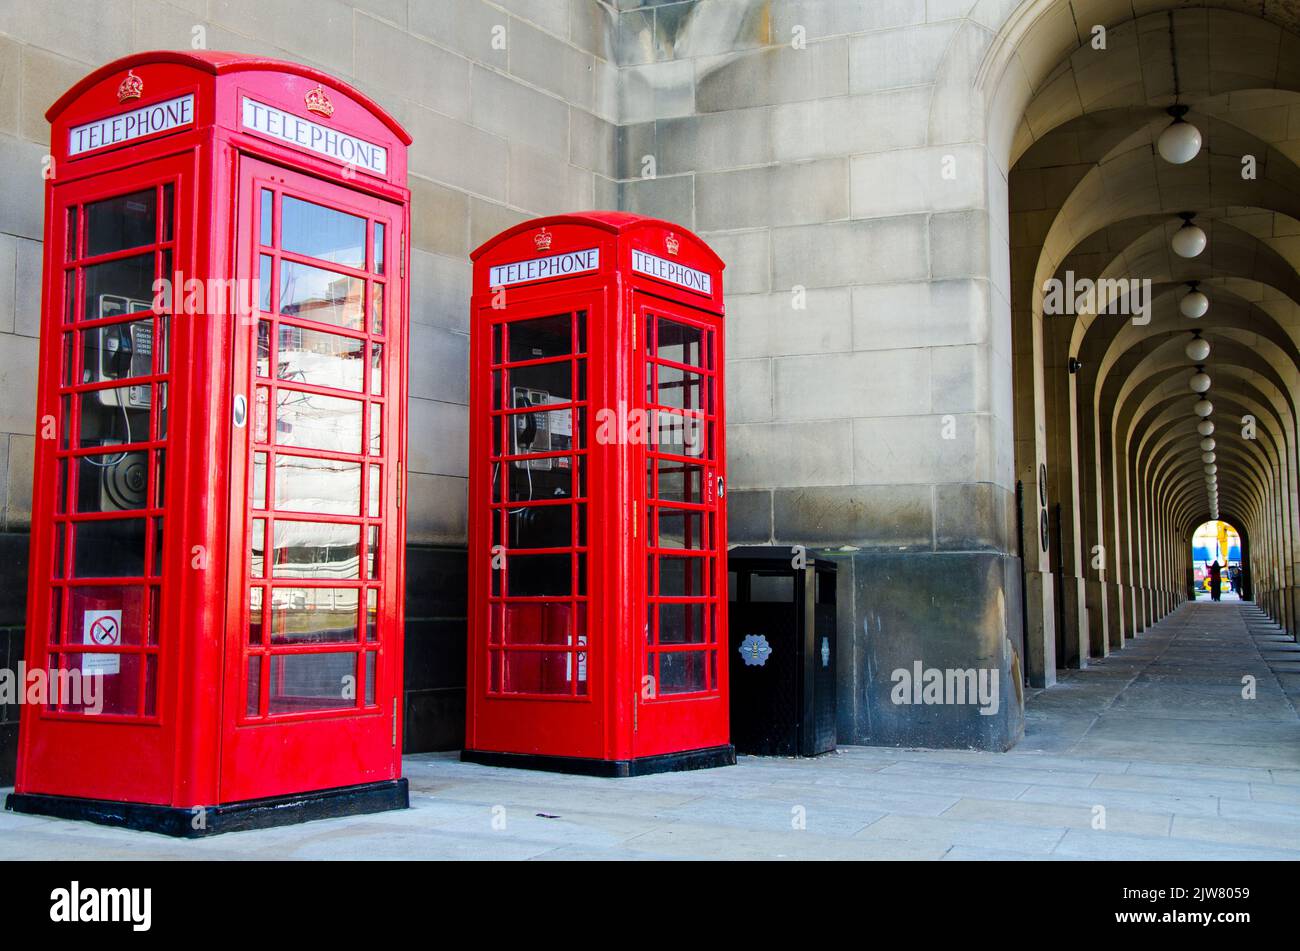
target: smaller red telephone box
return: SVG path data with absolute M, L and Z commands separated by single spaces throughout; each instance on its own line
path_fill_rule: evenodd
M 728 700 L 722 261 L 701 239 L 673 224 L 625 213 L 593 212 L 536 219 L 507 230 L 474 251 L 471 341 L 470 527 L 470 633 L 466 761 L 621 776 L 735 763 L 729 739 Z
M 192 836 L 308 818 L 405 806 L 408 792 L 400 771 L 404 542 L 401 477 L 405 439 L 408 190 L 405 131 L 372 100 L 325 74 L 301 65 L 230 53 L 165 51 L 133 55 L 91 72 L 50 108 L 52 170 L 47 183 L 37 440 L 26 641 L 26 665 L 71 688 L 22 713 L 16 784 L 9 808 Z

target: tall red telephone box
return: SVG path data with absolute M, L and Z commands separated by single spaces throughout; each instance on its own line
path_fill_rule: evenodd
M 404 529 L 401 506 L 407 381 L 406 132 L 372 100 L 325 74 L 300 65 L 228 53 L 155 52 L 130 56 L 92 72 L 49 109 L 53 162 L 47 182 L 44 281 L 26 662 L 51 674 L 49 702 L 23 712 L 13 809 L 188 835 L 407 805 L 400 771 Z
M 543 218 L 512 227 L 474 252 L 471 340 L 470 525 L 470 633 L 466 761 L 618 776 L 735 763 L 728 722 L 722 260 L 699 238 L 669 223 L 624 213 L 598 212 Z

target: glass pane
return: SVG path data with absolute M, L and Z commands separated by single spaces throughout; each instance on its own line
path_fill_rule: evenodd
M 373 284 L 371 294 L 371 332 L 380 335 L 384 333 L 384 284 Z
M 323 269 L 289 261 L 280 261 L 280 310 L 282 314 L 334 325 L 354 330 L 364 330 L 364 281 Z
M 366 640 L 370 642 L 378 641 L 378 590 L 370 587 L 367 591 L 366 620 Z
M 84 448 L 119 445 L 150 440 L 148 410 L 152 402 L 149 385 L 111 388 L 82 394 L 80 398 L 80 428 L 78 445 Z
M 572 349 L 570 314 L 562 314 L 549 317 L 511 322 L 508 327 L 510 361 L 522 361 L 569 354 Z
M 155 473 L 154 482 L 155 506 L 162 507 L 165 501 L 165 487 L 166 483 L 165 474 L 166 470 L 165 459 L 166 454 L 164 450 L 156 450 L 155 455 Z
M 78 232 L 80 216 L 78 207 L 67 208 L 66 217 L 66 261 L 72 261 L 78 257 Z
M 570 642 L 574 604 L 568 601 L 549 602 L 508 603 L 504 605 L 504 617 L 498 620 L 504 624 L 503 636 L 493 640 L 500 640 L 507 644 L 522 645 L 567 646 Z
M 260 377 L 267 377 L 270 373 L 271 349 L 271 326 L 269 321 L 261 320 L 258 324 L 256 368 L 256 374 Z
M 87 321 L 120 316 L 151 310 L 154 295 L 153 286 L 155 266 L 153 253 L 145 254 L 111 261 L 83 268 L 84 286 L 82 319 Z
M 359 588 L 293 588 L 277 587 L 271 591 L 271 641 L 273 645 L 316 643 L 338 643 L 356 641 L 357 635 Z
M 706 420 L 699 416 L 685 415 L 655 409 L 652 413 L 651 436 L 658 451 L 688 457 L 701 457 L 705 455 L 706 432 Z
M 658 608 L 659 622 L 658 636 L 660 644 L 703 643 L 705 639 L 704 614 L 704 605 L 700 603 L 661 603 Z
M 281 388 L 276 395 L 276 442 L 280 445 L 355 453 L 363 453 L 362 432 L 362 402 Z
M 255 717 L 260 711 L 261 656 L 249 656 L 247 660 L 246 715 Z
M 73 578 L 89 578 L 136 577 L 145 574 L 145 520 L 138 518 L 84 522 L 76 524 L 74 531 Z
M 259 310 L 263 312 L 271 311 L 272 279 L 272 256 L 263 254 L 259 259 L 259 273 L 257 295 Z
M 76 512 L 111 512 L 143 509 L 147 504 L 148 452 L 113 453 L 80 457 L 78 463 Z
M 386 228 L 384 223 L 380 222 L 374 222 L 374 272 L 381 275 L 385 273 L 385 236 Z
M 376 395 L 382 395 L 383 391 L 383 345 L 378 343 L 371 343 L 371 376 L 370 393 Z
M 662 406 L 680 409 L 703 409 L 703 375 L 665 365 L 659 365 L 657 377 L 657 403 Z
M 279 578 L 305 578 L 321 580 L 359 578 L 360 526 L 277 519 L 274 526 L 273 576 Z
M 704 569 L 705 559 L 697 557 L 689 558 L 660 557 L 659 561 L 660 583 L 660 595 L 676 597 L 694 597 L 706 594 Z
M 70 587 L 70 622 L 65 643 L 74 646 L 87 646 L 107 649 L 141 645 L 145 631 L 145 588 L 137 586 L 96 585 Z
M 294 456 L 278 455 L 275 464 L 275 504 L 277 508 L 327 514 L 360 515 L 361 483 L 361 465 L 357 463 Z
M 152 188 L 134 193 L 86 204 L 87 245 L 86 254 L 90 256 L 152 244 L 156 238 L 157 191 Z
M 572 593 L 571 561 L 569 554 L 543 555 L 513 555 L 508 556 L 508 596 L 517 597 L 568 595 Z
M 83 355 L 82 383 L 96 383 L 151 375 L 153 371 L 153 321 L 151 316 L 146 319 L 101 326 L 80 333 Z M 145 308 L 136 308 L 136 313 Z M 147 407 L 147 394 L 144 402 Z
M 659 695 L 665 695 L 698 692 L 706 689 L 705 672 L 705 658 L 708 651 L 675 651 L 659 653 L 659 678 L 657 686 Z
M 273 245 L 273 192 L 267 189 L 262 189 L 260 195 L 260 244 L 269 247 Z
M 264 577 L 264 568 L 266 529 L 266 519 L 254 519 L 252 523 L 252 536 L 250 540 L 250 573 L 252 577 L 259 578 Z
M 382 472 L 379 466 L 371 465 L 369 469 L 368 480 L 368 496 L 367 513 L 369 517 L 374 518 L 379 516 L 382 478 Z
M 658 520 L 658 545 L 662 548 L 687 549 L 701 549 L 705 547 L 703 535 L 703 521 L 701 512 L 664 508 L 660 508 Z
M 382 437 L 382 407 L 372 402 L 369 413 L 369 442 L 368 451 L 369 455 L 376 456 L 381 455 Z
M 73 681 L 58 697 L 57 709 L 62 712 L 92 715 L 116 715 L 133 716 L 139 714 L 139 679 L 142 655 L 132 654 L 87 652 L 55 655 L 50 658 L 51 665 L 60 671 L 79 672 L 78 681 Z M 96 682 L 93 688 L 84 689 L 84 680 L 93 676 Z M 65 675 L 58 682 L 65 683 L 72 679 Z
M 171 241 L 173 234 L 174 185 L 170 183 L 163 185 L 163 204 L 161 237 L 163 241 Z M 169 267 L 164 273 L 170 272 Z
M 365 256 L 366 219 L 285 195 L 281 205 L 281 247 L 285 250 L 358 269 L 364 269 L 366 265 Z
M 282 324 L 279 329 L 276 375 L 279 379 L 360 392 L 363 388 L 365 341 L 359 339 Z
M 265 508 L 266 492 L 266 453 L 255 453 L 254 458 L 253 470 L 251 478 L 252 483 L 251 492 L 254 507 L 260 509 Z
M 658 461 L 658 498 L 666 501 L 696 503 L 702 503 L 703 470 L 701 466 L 662 459 Z
M 364 701 L 367 706 L 375 706 L 376 688 L 376 669 L 377 653 L 372 651 L 366 653 L 365 668 L 365 688 Z
M 696 366 L 704 366 L 703 355 L 703 345 L 704 333 L 702 329 L 660 318 L 657 321 L 656 355 L 660 359 Z
M 504 680 L 503 691 L 509 693 L 557 694 L 568 694 L 572 693 L 573 655 L 566 651 L 504 651 Z
M 264 605 L 263 589 L 259 587 L 251 587 L 249 594 L 249 644 L 261 644 L 263 637 L 264 613 Z
M 336 709 L 355 706 L 355 699 L 348 699 L 344 693 L 351 694 L 355 688 L 356 654 L 350 651 L 340 653 L 275 655 L 271 656 L 269 710 L 271 714 L 293 713 L 314 710 Z
M 378 525 L 370 525 L 367 530 L 367 578 L 376 580 L 379 576 L 380 560 L 380 531 Z

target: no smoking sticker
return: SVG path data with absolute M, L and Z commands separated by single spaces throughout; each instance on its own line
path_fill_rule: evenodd
M 94 610 L 85 612 L 83 619 L 83 644 L 109 648 L 121 647 L 121 610 Z M 82 675 L 112 675 L 120 672 L 120 655 L 115 653 L 87 653 L 82 655 Z

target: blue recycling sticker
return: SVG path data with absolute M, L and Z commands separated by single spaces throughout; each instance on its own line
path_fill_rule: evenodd
M 773 651 L 764 635 L 756 635 L 752 634 L 745 637 L 738 649 L 741 654 L 746 666 L 763 666 Z

